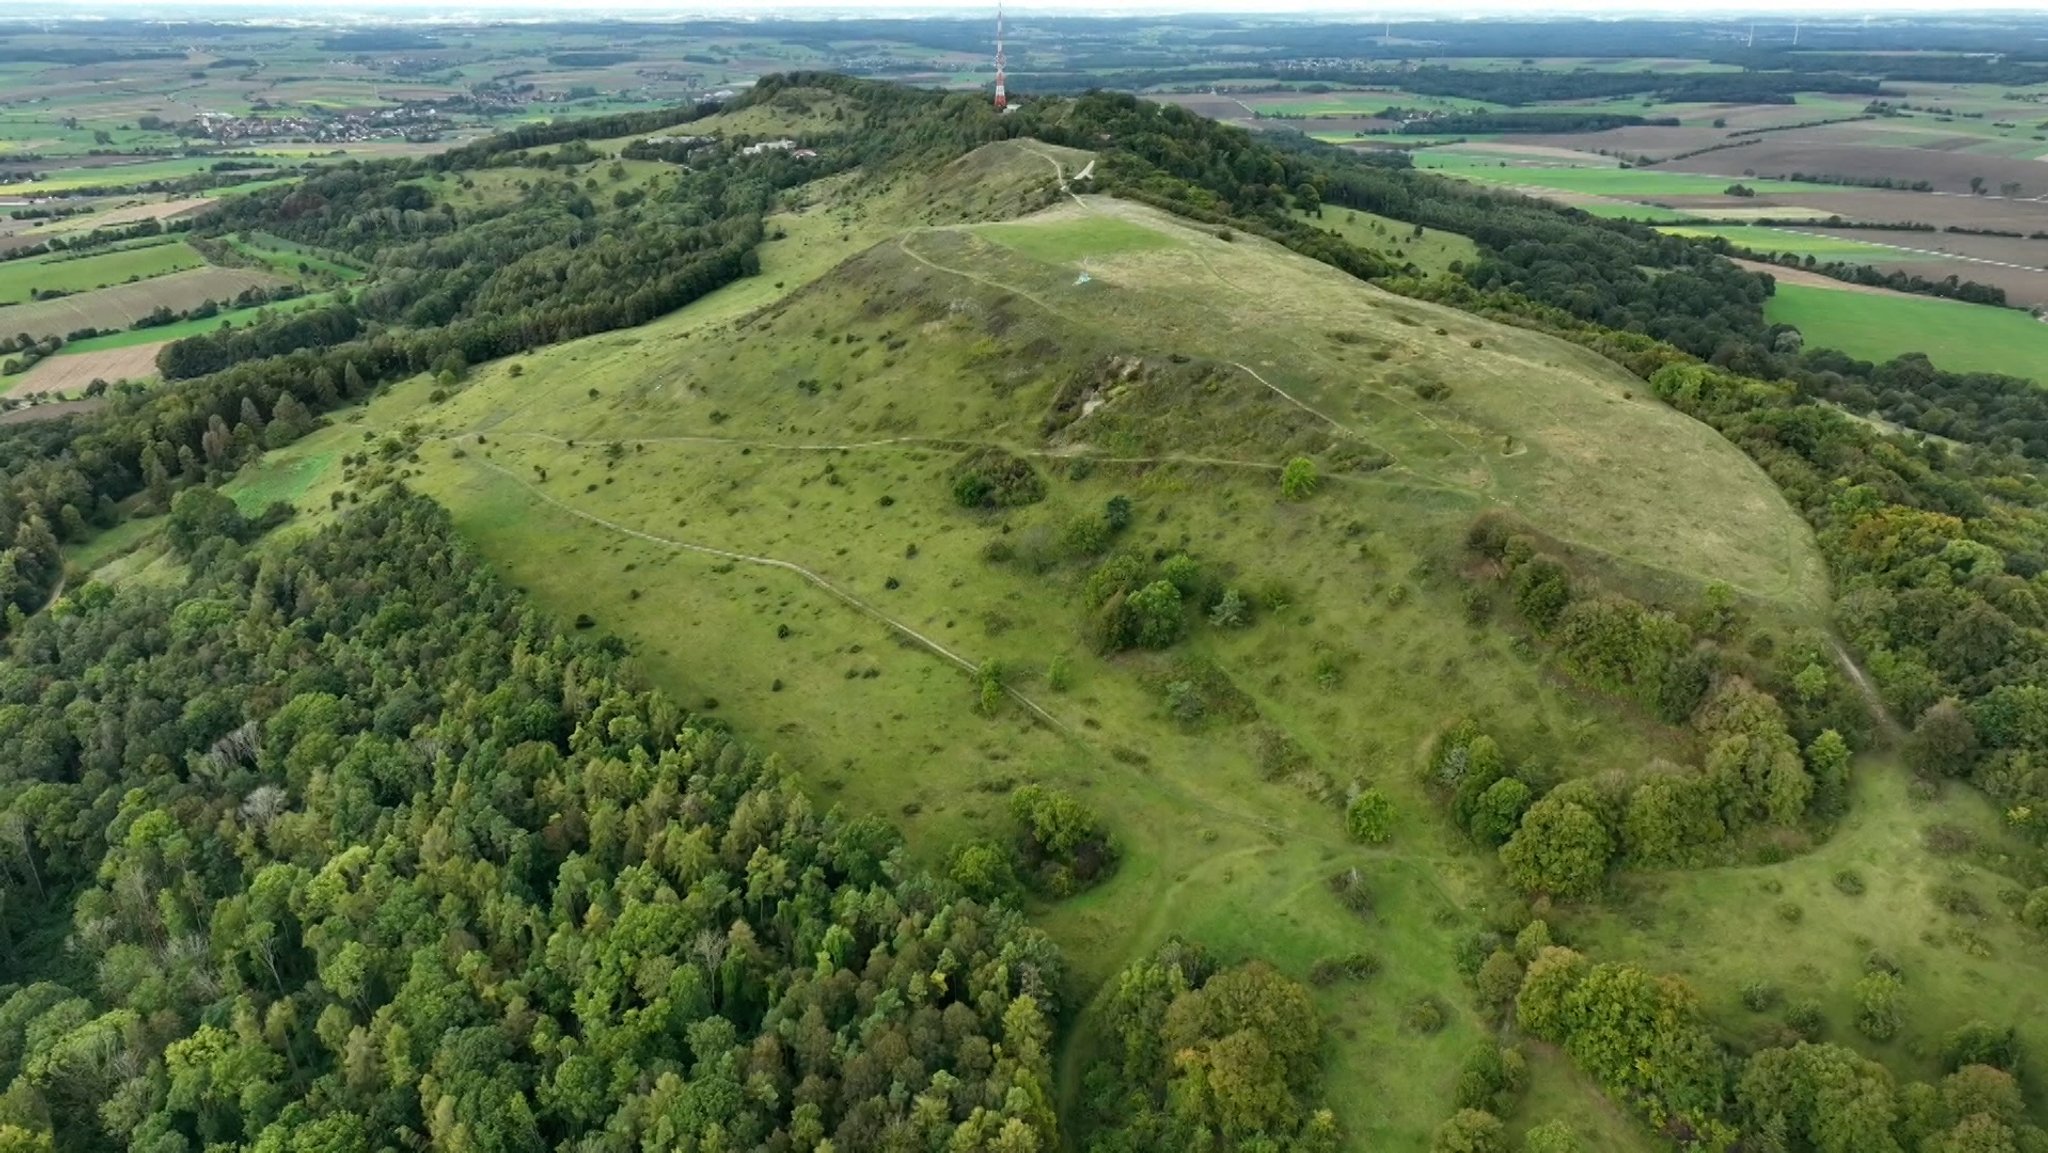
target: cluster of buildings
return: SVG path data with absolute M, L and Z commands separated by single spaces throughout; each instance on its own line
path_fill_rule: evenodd
M 194 120 L 194 134 L 224 144 L 244 142 L 290 140 L 294 142 L 346 144 L 383 139 L 430 140 L 457 126 L 438 106 L 410 104 L 388 109 L 323 112 L 291 111 L 277 114 L 244 116 L 224 113 L 201 112 Z

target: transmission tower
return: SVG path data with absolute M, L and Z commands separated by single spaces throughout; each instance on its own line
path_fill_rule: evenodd
M 994 105 L 998 112 L 1006 111 L 1008 105 L 1005 74 L 1005 58 L 1003 34 L 1003 9 L 999 0 L 997 18 L 996 43 Z

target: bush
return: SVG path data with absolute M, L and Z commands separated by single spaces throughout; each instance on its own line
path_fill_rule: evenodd
M 1506 1128 L 1499 1119 L 1490 1113 L 1473 1109 L 1463 1109 L 1445 1121 L 1435 1132 L 1430 1149 L 1432 1153 L 1506 1153 Z
M 1157 580 L 1130 594 L 1125 604 L 1132 617 L 1135 644 L 1147 648 L 1165 648 L 1178 640 L 1185 625 L 1181 591 L 1169 580 Z
M 1313 495 L 1319 484 L 1316 466 L 1310 458 L 1297 456 L 1289 460 L 1283 470 L 1281 480 L 1282 495 L 1287 499 L 1297 501 L 1304 500 Z
M 1524 1153 L 1581 1153 L 1582 1146 L 1575 1132 L 1564 1121 L 1551 1121 L 1531 1128 L 1525 1133 L 1523 1143 Z
M 1353 840 L 1370 844 L 1384 844 L 1391 836 L 1392 809 L 1391 802 L 1377 789 L 1368 788 L 1360 792 L 1347 806 L 1345 820 L 1346 831 Z
M 1019 854 L 1028 878 L 1036 887 L 1054 896 L 1067 896 L 1106 876 L 1117 860 L 1116 848 L 1094 811 L 1064 791 L 1028 784 L 1013 792 L 1009 808 L 1019 827 Z
M 1973 1021 L 1947 1034 L 1942 1043 L 1939 1059 L 1945 1072 L 1954 1072 L 1970 1065 L 1990 1066 L 2017 1075 L 2023 1063 L 2020 1041 L 2013 1025 L 1995 1026 L 1983 1021 Z
M 2036 930 L 2048 932 L 2048 886 L 2043 886 L 2033 890 L 2026 899 L 2022 907 L 2020 916 L 2023 923 Z
M 1432 1035 L 1442 1030 L 1448 1022 L 1448 1012 L 1442 1000 L 1433 994 L 1424 996 L 1410 1003 L 1403 1012 L 1402 1021 L 1403 1027 L 1413 1032 L 1425 1035 Z
M 1856 983 L 1855 990 L 1857 1009 L 1855 1023 L 1858 1030 L 1874 1041 L 1887 1041 L 1896 1036 L 1901 1026 L 1901 1011 L 1902 985 L 1897 977 L 1884 971 L 1868 974 Z
M 1325 986 L 1348 980 L 1364 980 L 1373 976 L 1380 970 L 1380 961 L 1372 953 L 1358 952 L 1338 957 L 1319 958 L 1312 966 L 1309 974 L 1311 983 L 1321 986 Z
M 1527 1072 L 1525 1059 L 1519 1049 L 1499 1047 L 1489 1040 L 1480 1043 L 1466 1058 L 1454 1090 L 1454 1102 L 1460 1109 L 1474 1109 L 1502 1113 L 1510 1112 L 1526 1083 Z
M 1006 899 L 1014 900 L 1021 888 L 1010 852 L 989 841 L 972 841 L 956 849 L 948 865 L 948 877 L 970 897 L 985 904 Z
M 1044 482 L 1029 462 L 1004 450 L 992 447 L 984 449 L 958 463 L 950 474 L 951 488 L 956 503 L 965 508 L 1017 507 L 1042 501 L 1046 491 Z
M 1821 1007 L 1817 1001 L 1806 999 L 1788 1006 L 1784 1019 L 1788 1028 L 1809 1042 L 1816 1040 L 1821 1036 L 1824 1026 L 1824 1017 Z
M 1333 893 L 1345 907 L 1360 915 L 1369 917 L 1373 913 L 1374 903 L 1371 891 L 1361 872 L 1355 866 L 1332 875 L 1328 883 Z
M 1850 868 L 1844 868 L 1835 873 L 1832 880 L 1835 887 L 1845 895 L 1858 896 L 1865 892 L 1865 882 L 1857 870 Z
M 1250 603 L 1237 588 L 1226 588 L 1209 615 L 1209 621 L 1213 627 L 1231 629 L 1244 627 L 1250 620 Z
M 1741 999 L 1746 1008 L 1753 1012 L 1765 1012 L 1777 1004 L 1781 999 L 1781 992 L 1775 984 L 1764 981 L 1752 981 L 1744 985 L 1741 991 Z

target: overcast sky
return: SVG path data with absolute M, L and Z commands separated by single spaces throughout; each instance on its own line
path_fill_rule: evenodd
M 1382 4 L 1349 0 L 1282 0 L 1266 3 L 1228 0 L 1024 0 L 1006 5 L 1019 13 L 1109 14 L 1197 12 L 1279 14 L 1303 13 L 1364 20 L 1407 17 L 1433 19 L 1493 16 L 1537 17 L 1587 14 L 1709 17 L 1735 14 L 1781 19 L 1804 13 L 1856 16 L 1913 13 L 1953 16 L 1963 12 L 2048 13 L 2044 0 L 1792 0 L 1788 3 L 1747 0 L 1467 0 L 1428 5 L 1405 0 Z M 287 6 L 276 0 L 202 0 L 193 4 L 155 0 L 44 0 L 32 15 L 37 17 L 98 12 L 146 10 L 155 16 L 206 15 L 229 11 L 310 17 L 353 13 L 443 19 L 521 12 L 586 18 L 616 13 L 665 16 L 862 15 L 964 14 L 994 9 L 994 3 L 967 5 L 954 0 L 882 0 L 866 3 L 807 0 L 728 0 L 718 3 L 660 0 L 604 0 L 566 5 L 559 0 L 488 0 L 468 3 L 427 0 L 318 0 Z

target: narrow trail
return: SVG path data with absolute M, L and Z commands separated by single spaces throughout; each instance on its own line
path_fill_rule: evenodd
M 48 611 L 55 606 L 65 592 L 68 574 L 60 568 L 59 577 L 53 589 L 43 605 L 32 615 L 38 615 Z
M 477 463 L 515 483 L 533 497 L 562 512 L 617 533 L 675 550 L 776 569 L 794 574 L 858 612 L 878 622 L 973 676 L 979 674 L 982 666 L 842 588 L 812 570 L 781 559 L 675 540 L 626 526 L 575 507 L 538 488 L 513 471 L 486 459 Z M 1004 686 L 1004 693 L 1054 730 L 1071 735 L 1072 730 L 1055 716 L 1014 687 Z
M 1831 635 L 1828 639 L 1838 664 L 1863 696 L 1870 711 L 1878 723 L 1881 730 L 1890 738 L 1895 740 L 1904 734 L 1903 726 L 1892 716 L 1881 695 L 1839 639 Z
M 1184 454 L 1169 454 L 1154 456 L 1111 456 L 1076 450 L 1018 448 L 992 441 L 950 437 L 905 436 L 850 443 L 807 443 L 696 435 L 675 435 L 637 438 L 581 437 L 583 444 L 688 444 L 747 448 L 798 453 L 840 453 L 897 448 L 925 448 L 950 451 L 993 446 L 1021 456 L 1052 460 L 1084 460 L 1104 464 L 1212 466 L 1278 472 L 1284 467 L 1270 462 Z M 495 432 L 499 437 L 517 437 L 570 446 L 576 442 L 552 434 L 517 430 Z

